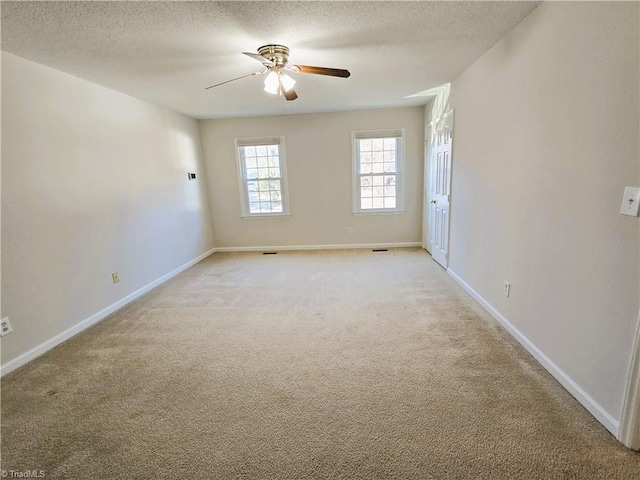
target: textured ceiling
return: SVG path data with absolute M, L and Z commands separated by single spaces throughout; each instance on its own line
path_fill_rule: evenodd
M 449 82 L 505 35 L 537 6 L 538 2 L 246 2 L 30 2 L 3 1 L 0 5 L 2 17 L 2 50 L 197 118 L 209 118 L 336 111 L 368 108 L 426 104 L 426 97 L 404 99 L 409 95 Z M 204 87 L 262 69 L 260 63 L 240 53 L 270 43 L 281 43 L 291 48 L 290 63 L 350 69 L 350 79 L 294 74 L 299 98 L 291 103 L 262 91 L 264 76 L 250 77 L 206 91 Z

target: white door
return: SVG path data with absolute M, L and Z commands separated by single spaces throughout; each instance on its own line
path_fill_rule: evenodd
M 425 198 L 425 210 L 427 218 L 426 241 L 427 249 L 438 263 L 447 268 L 448 260 L 451 173 L 452 151 L 453 112 L 450 111 L 432 125 L 430 139 L 427 140 L 427 183 Z

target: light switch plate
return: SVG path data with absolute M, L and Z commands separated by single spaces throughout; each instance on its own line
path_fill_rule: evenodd
M 626 215 L 636 217 L 638 216 L 640 209 L 640 187 L 625 187 L 620 213 Z

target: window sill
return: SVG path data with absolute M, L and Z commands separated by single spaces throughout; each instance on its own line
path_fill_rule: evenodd
M 405 213 L 405 210 L 401 210 L 379 209 L 370 209 L 368 210 L 361 210 L 352 212 L 353 215 L 401 215 Z
M 291 214 L 282 213 L 279 213 L 275 214 L 257 214 L 241 215 L 241 218 L 245 220 L 260 219 L 286 218 L 290 218 Z

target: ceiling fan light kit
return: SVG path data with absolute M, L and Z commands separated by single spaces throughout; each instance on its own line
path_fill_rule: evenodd
M 348 70 L 314 66 L 298 65 L 288 66 L 288 62 L 290 50 L 286 46 L 274 44 L 269 44 L 258 48 L 258 53 L 244 52 L 242 53 L 260 62 L 265 66 L 265 71 L 251 73 L 207 87 L 206 89 L 212 88 L 237 80 L 251 76 L 258 75 L 269 72 L 264 82 L 264 90 L 268 93 L 276 95 L 277 94 L 284 96 L 288 102 L 299 98 L 293 87 L 297 81 L 282 71 L 290 71 L 294 73 L 312 74 L 330 76 L 343 78 L 347 78 L 351 75 Z
M 267 93 L 274 94 L 279 93 L 280 89 L 280 81 L 278 73 L 272 70 L 269 73 L 265 79 L 264 84 L 264 89 Z
M 288 91 L 292 89 L 296 82 L 293 78 L 286 74 L 281 74 L 280 79 L 282 86 L 285 91 Z

